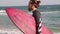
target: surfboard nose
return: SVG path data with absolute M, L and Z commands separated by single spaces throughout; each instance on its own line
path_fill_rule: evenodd
M 10 8 L 6 8 L 6 13 L 10 16 L 14 15 L 16 11 L 15 10 L 15 9 Z
M 16 25 L 20 30 L 21 31 L 25 34 L 36 34 L 36 29 L 35 25 L 36 27 L 35 21 L 33 17 L 22 10 L 13 8 L 6 8 L 6 12 L 8 16 L 15 25 L 16 23 Z

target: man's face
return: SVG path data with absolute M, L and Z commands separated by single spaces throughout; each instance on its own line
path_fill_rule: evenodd
M 32 4 L 30 3 L 28 7 L 29 7 L 29 11 L 33 10 L 35 8 L 34 4 Z

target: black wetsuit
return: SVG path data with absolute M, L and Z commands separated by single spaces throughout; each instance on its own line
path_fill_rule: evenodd
M 38 32 L 38 28 L 40 23 L 39 19 L 41 18 L 41 13 L 39 11 L 35 10 L 34 12 L 33 10 L 33 17 L 35 18 L 36 24 L 36 34 L 40 34 Z

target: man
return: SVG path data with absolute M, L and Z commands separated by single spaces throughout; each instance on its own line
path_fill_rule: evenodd
M 42 25 L 41 27 L 42 22 L 41 21 L 41 15 L 39 11 L 37 10 L 38 6 L 39 8 L 40 0 L 30 0 L 29 3 L 28 7 L 29 11 L 32 11 L 33 13 L 33 17 L 35 18 L 36 24 L 36 34 L 40 34 L 41 33 L 41 29 Z

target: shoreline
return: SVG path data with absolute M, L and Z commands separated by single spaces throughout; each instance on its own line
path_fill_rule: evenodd
M 54 32 L 54 34 L 60 34 L 60 32 Z

